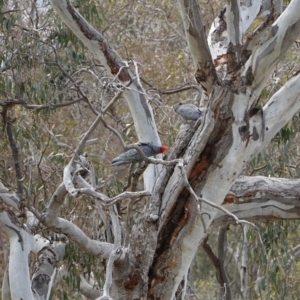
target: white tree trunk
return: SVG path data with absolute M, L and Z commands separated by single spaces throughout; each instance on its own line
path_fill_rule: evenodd
M 214 113 L 214 119 L 218 120 L 201 156 L 195 156 L 194 161 L 198 160 L 190 172 L 188 163 L 186 170 L 193 188 L 199 196 L 220 206 L 230 188 L 247 163 L 264 148 L 278 131 L 300 108 L 299 93 L 299 75 L 290 79 L 284 87 L 272 97 L 262 110 L 254 109 L 257 98 L 274 68 L 277 63 L 300 32 L 299 12 L 300 6 L 300 1 L 292 1 L 291 4 L 269 30 L 258 47 L 249 58 L 241 75 L 241 81 L 235 86 L 236 92 L 225 89 L 216 90 L 210 94 L 211 99 L 210 106 Z M 216 209 L 205 203 L 200 204 L 200 211 L 195 215 L 197 205 L 191 196 L 187 202 L 188 194 L 183 190 L 180 195 L 169 192 L 167 187 L 164 194 L 165 198 L 176 197 L 177 203 L 184 201 L 191 204 L 185 205 L 186 217 L 180 220 L 185 223 L 170 241 L 170 249 L 162 256 L 155 274 L 161 273 L 166 268 L 171 275 L 162 283 L 169 288 L 161 292 L 161 286 L 157 283 L 152 294 L 158 296 L 158 291 L 163 298 L 170 299 L 174 296 L 178 286 L 187 271 L 199 245 L 204 238 L 207 230 L 217 213 Z M 192 49 L 196 49 L 196 54 L 191 50 L 195 64 L 201 64 L 201 56 L 197 51 L 207 53 L 207 47 L 200 48 L 199 46 L 205 35 L 202 26 L 197 24 L 199 19 L 195 20 L 194 13 L 196 4 L 192 1 L 186 2 L 179 1 L 186 30 L 187 39 Z M 206 84 L 207 78 L 201 77 L 206 83 L 201 82 L 202 87 L 209 91 Z M 223 128 L 223 135 L 218 139 L 219 125 Z M 286 98 L 283 102 L 280 96 L 284 92 Z M 166 220 L 161 217 L 160 224 L 165 224 Z M 180 262 L 174 266 L 169 263 L 173 261 Z M 180 182 L 173 173 L 174 182 Z M 164 256 L 170 257 L 167 261 L 163 261 Z M 199 28 L 196 37 L 194 28 Z M 196 140 L 197 135 L 195 134 L 191 143 Z M 199 37 L 199 43 L 193 42 Z M 173 210 L 173 206 L 169 206 L 170 212 Z M 166 219 L 171 217 L 166 212 Z M 226 133 L 226 125 L 230 126 Z M 228 121 L 223 126 L 224 119 Z M 177 178 L 181 178 L 178 172 Z M 197 180 L 198 176 L 202 180 Z
M 0 225 L 2 229 L 9 237 L 10 244 L 9 267 L 9 281 L 12 299 L 18 299 L 31 300 L 34 298 L 33 294 L 31 290 L 31 283 L 29 277 L 30 272 L 29 269 L 29 262 L 28 260 L 32 245 L 33 241 L 33 236 L 27 231 L 25 227 L 21 225 L 15 216 L 6 210 L 2 210 L 0 214 Z

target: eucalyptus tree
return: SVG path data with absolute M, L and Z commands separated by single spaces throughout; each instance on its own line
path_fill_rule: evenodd
M 300 33 L 300 1 L 294 0 L 284 9 L 282 1 L 227 1 L 207 33 L 200 4 L 194 0 L 177 0 L 177 7 L 181 15 L 182 29 L 193 62 L 196 82 L 202 91 L 200 103 L 200 118 L 194 122 L 184 123 L 166 157 L 158 155 L 154 158 L 144 157 L 145 164 L 133 167 L 131 190 L 112 196 L 99 191 L 93 169 L 84 150 L 89 145 L 93 145 L 92 134 L 100 127 L 114 134 L 125 149 L 134 149 L 141 152 L 136 145 L 127 146 L 121 133 L 105 121 L 105 116 L 121 95 L 126 99 L 139 143 L 162 144 L 148 94 L 145 90 L 146 81 L 140 77 L 138 62 L 122 58 L 101 32 L 92 27 L 68 0 L 50 0 L 54 13 L 50 17 L 54 19 L 57 15 L 95 57 L 113 80 L 108 86 L 117 91 L 109 102 L 103 107 L 94 106 L 76 82 L 69 78 L 74 87 L 94 113 L 94 118 L 88 129 L 80 137 L 68 163 L 64 168 L 61 182 L 57 182 L 55 191 L 43 200 L 48 203 L 43 211 L 39 211 L 26 197 L 22 183 L 22 173 L 19 167 L 18 149 L 11 131 L 11 121 L 6 122 L 6 129 L 14 160 L 17 182 L 15 191 L 1 184 L 1 228 L 10 238 L 9 272 L 8 273 L 11 299 L 32 299 L 42 297 L 49 299 L 59 261 L 63 261 L 64 247 L 61 242 L 52 243 L 33 233 L 38 226 L 63 235 L 85 252 L 96 257 L 99 264 L 104 260 L 106 264 L 103 286 L 98 290 L 81 275 L 81 292 L 91 299 L 184 299 L 187 289 L 188 273 L 198 248 L 205 242 L 211 226 L 219 226 L 232 222 L 240 224 L 254 225 L 248 221 L 277 218 L 284 219 L 299 218 L 299 206 L 296 202 L 298 191 L 298 181 L 260 177 L 239 177 L 250 161 L 267 147 L 279 130 L 289 122 L 299 109 L 300 75 L 296 71 L 265 103 L 261 103 L 261 94 L 278 63 L 282 60 Z M 90 237 L 67 217 L 61 215 L 62 208 L 69 199 L 84 197 L 90 197 L 94 201 L 100 223 L 104 224 L 105 234 L 99 239 Z M 231 298 L 228 278 L 222 264 L 218 262 L 222 297 Z M 28 257 L 31 252 L 41 253 L 30 283 Z M 2 115 L 4 120 L 9 107 L 17 104 L 29 108 L 29 104 L 23 101 L 2 102 Z M 21 223 L 9 206 L 26 213 L 27 217 L 26 225 Z M 145 206 L 135 215 L 133 209 L 134 201 L 146 197 Z M 121 213 L 120 205 L 128 199 L 127 218 L 118 218 Z M 251 201 L 238 203 L 243 197 L 257 200 L 254 205 Z M 139 186 L 137 177 L 143 173 L 143 184 Z M 8 294 L 8 281 L 4 280 L 3 290 Z M 50 128 L 48 134 L 54 139 L 58 139 Z M 224 227 L 220 228 L 220 236 L 224 235 Z M 47 31 L 44 37 L 47 44 Z

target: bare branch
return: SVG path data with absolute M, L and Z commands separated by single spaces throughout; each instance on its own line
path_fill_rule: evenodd
M 6 233 L 9 237 L 10 241 L 9 278 L 14 278 L 14 280 L 10 280 L 11 295 L 12 299 L 23 299 L 21 298 L 33 299 L 33 295 L 30 287 L 31 285 L 29 277 L 30 272 L 29 271 L 28 258 L 32 247 L 33 239 L 33 235 L 21 224 L 19 222 L 15 215 L 6 208 L 4 203 L 1 204 L 0 221 L 0 229 Z M 21 264 L 20 262 L 25 262 Z
M 299 99 L 300 91 L 300 72 L 293 77 L 276 93 L 275 93 L 264 107 L 263 110 L 263 114 L 265 123 L 264 128 L 264 140 L 260 146 L 256 148 L 255 155 L 264 149 L 268 145 L 270 141 L 274 136 L 293 116 L 300 108 L 300 103 Z
M 78 194 L 84 194 L 92 196 L 98 200 L 102 205 L 108 207 L 113 205 L 122 200 L 130 198 L 131 199 L 136 199 L 142 197 L 149 196 L 152 194 L 148 191 L 128 192 L 124 192 L 112 198 L 110 198 L 104 195 L 92 190 L 89 188 L 81 188 L 77 190 Z
M 208 243 L 208 234 L 207 236 L 204 240 L 202 244 L 202 246 L 209 258 L 212 262 L 216 270 L 216 276 L 218 281 L 220 285 L 220 291 L 219 295 L 220 295 L 219 299 L 225 298 L 224 299 L 228 300 L 232 299 L 231 295 L 231 291 L 225 268 L 224 262 L 225 258 L 225 246 L 226 232 L 228 229 L 228 225 L 226 225 L 221 227 L 219 231 L 218 246 L 218 256 L 215 254 Z
M 279 178 L 272 178 L 260 176 L 251 177 L 247 176 L 241 176 L 236 181 L 225 198 L 222 206 L 235 215 L 240 219 L 245 219 L 251 221 L 265 221 L 285 219 L 298 219 L 300 215 L 300 207 L 298 199 L 298 196 L 300 192 L 300 181 L 291 179 Z M 224 213 L 219 211 L 212 224 L 212 226 L 219 226 L 228 222 L 234 221 Z
M 93 300 L 99 298 L 101 294 L 100 290 L 94 285 L 96 284 L 91 284 L 82 276 L 84 275 L 80 275 L 80 289 L 83 295 L 87 297 L 88 299 L 92 299 Z
M 188 44 L 193 58 L 194 64 L 196 70 L 196 79 L 201 85 L 205 94 L 209 95 L 212 89 L 213 84 L 217 82 L 218 79 L 206 38 L 205 29 L 202 22 L 202 18 L 198 2 L 199 1 L 193 0 L 186 1 L 182 0 L 178 0 L 180 11 L 181 16 L 183 21 L 185 32 Z
M 19 105 L 28 109 L 37 110 L 48 109 L 52 109 L 64 107 L 69 106 L 73 104 L 77 103 L 85 99 L 83 98 L 79 98 L 77 99 L 68 101 L 68 102 L 56 104 L 53 104 L 53 99 L 47 103 L 42 105 L 31 104 L 27 104 L 25 101 L 21 100 L 17 100 L 13 99 L 14 100 L 9 100 L 5 101 L 0 104 L 2 106 L 6 106 Z
M 113 280 L 112 273 L 113 275 L 113 265 L 116 259 L 117 259 L 122 255 L 123 251 L 121 247 L 121 230 L 115 206 L 111 206 L 109 209 L 113 225 L 114 237 L 114 249 L 111 253 L 106 267 L 106 274 L 105 283 L 103 289 L 103 296 L 99 298 L 102 299 L 112 299 L 110 296 L 110 290 L 112 286 Z
M 17 144 L 13 136 L 12 127 L 12 120 L 8 117 L 7 116 L 6 125 L 6 131 L 9 142 L 12 152 L 14 162 L 14 166 L 16 174 L 17 184 L 17 191 L 21 198 L 22 196 L 23 198 L 23 186 L 22 182 L 23 180 L 21 170 L 21 166 L 20 162 L 19 153 L 18 149 Z
M 226 18 L 228 37 L 228 41 L 234 46 L 240 46 L 242 43 L 242 37 L 240 9 L 240 2 L 236 0 L 227 0 L 226 14 Z
M 201 90 L 199 86 L 192 83 L 188 83 L 181 87 L 167 90 L 160 90 L 156 87 L 155 87 L 146 80 L 145 78 L 141 77 L 141 81 L 148 85 L 151 88 L 147 89 L 147 92 L 154 90 L 158 92 L 159 94 L 164 95 L 170 95 L 189 90 L 193 89 L 199 91 Z
M 257 226 L 254 224 L 245 220 L 241 220 L 228 210 L 222 206 L 216 204 L 208 200 L 201 197 L 198 197 L 193 189 L 190 185 L 187 176 L 186 172 L 182 164 L 177 165 L 181 171 L 183 175 L 184 184 L 191 194 L 197 201 L 205 203 L 212 207 L 213 207 L 223 212 L 229 216 L 234 219 L 236 224 L 247 224 L 253 227 L 257 232 L 263 251 L 266 258 L 267 258 L 267 254 L 265 248 L 260 232 Z
M 20 210 L 21 206 L 21 200 L 17 194 L 11 191 L 4 186 L 0 180 L 0 199 L 6 203 L 6 204 L 11 206 L 19 210 Z
M 255 49 L 246 64 L 244 74 L 248 86 L 252 87 L 252 91 L 255 95 L 259 95 L 265 84 L 278 62 L 282 59 L 286 52 L 299 35 L 300 31 L 300 17 L 298 13 L 300 6 L 299 1 L 293 0 L 277 20 L 260 41 L 260 46 Z
M 56 217 L 57 218 L 52 218 L 47 215 L 42 215 L 42 221 L 45 225 L 51 229 L 56 232 L 65 234 L 70 240 L 78 245 L 82 249 L 86 252 L 94 255 L 98 255 L 104 258 L 109 258 L 110 254 L 113 249 L 113 245 L 109 243 L 101 242 L 97 240 L 93 240 L 88 237 L 84 232 L 73 223 L 64 219 Z

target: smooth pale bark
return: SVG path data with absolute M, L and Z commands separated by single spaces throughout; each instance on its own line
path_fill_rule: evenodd
M 222 205 L 229 211 L 234 214 L 240 219 L 251 221 L 262 221 L 262 222 L 276 220 L 300 219 L 300 205 L 299 201 L 300 187 L 300 180 L 287 179 L 283 178 L 271 178 L 260 176 L 251 177 L 247 176 L 242 176 L 237 179 L 231 188 Z M 230 223 L 234 223 L 231 217 L 220 211 L 219 210 L 211 226 L 219 226 L 228 222 Z
M 300 2 L 295 0 L 291 2 L 285 10 L 265 34 L 260 41 L 259 46 L 255 49 L 245 65 L 244 75 L 246 80 L 248 81 L 247 84 L 251 86 L 251 90 L 255 95 L 259 95 L 278 62 L 281 60 L 288 49 L 298 36 L 300 29 L 300 19 L 298 12 L 300 8 Z M 252 100 L 248 105 L 252 105 Z M 257 98 L 254 96 L 253 101 Z
M 81 274 L 80 279 L 81 277 L 80 286 L 80 290 L 84 296 L 88 298 L 89 299 L 94 300 L 101 296 L 101 291 L 95 287 L 95 283 L 93 281 L 91 285 Z M 91 281 L 91 279 L 88 280 Z
M 216 17 L 214 21 L 211 26 L 208 37 L 208 42 L 210 51 L 216 67 L 227 62 L 226 54 L 229 41 L 227 29 L 227 25 L 228 22 L 225 18 L 225 9 L 223 9 L 220 15 Z M 240 4 L 240 14 L 241 20 L 239 24 L 241 26 L 237 29 L 232 29 L 232 31 L 238 30 L 240 36 L 244 36 L 243 35 L 252 23 L 260 11 L 262 2 L 261 0 L 255 1 L 242 1 Z M 233 14 L 230 15 L 234 18 Z M 265 11 L 268 8 L 264 8 Z M 227 21 L 226 23 L 223 21 Z M 200 49 L 197 51 L 201 51 Z
M 0 180 L 0 197 L 4 203 L 17 209 L 19 209 L 21 204 L 20 198 L 19 197 L 15 192 L 11 191 L 4 186 Z
M 238 122 L 232 124 L 233 139 L 230 149 L 223 148 L 228 151 L 223 159 L 215 162 L 214 165 L 218 167 L 210 173 L 205 182 L 201 181 L 194 186 L 196 193 L 206 199 L 220 205 L 228 192 L 232 184 L 248 162 L 266 146 L 270 140 L 278 131 L 300 108 L 299 93 L 300 93 L 299 74 L 290 80 L 278 93 L 274 95 L 263 110 L 263 115 L 265 119 L 265 127 L 264 140 L 262 139 L 263 123 L 262 117 L 254 115 L 249 122 L 249 131 L 251 134 L 243 140 L 240 135 Z M 206 234 L 206 231 L 215 217 L 217 210 L 202 202 L 200 214 L 190 219 L 186 227 L 188 233 L 183 237 L 179 235 L 174 243 L 171 252 L 176 256 L 171 256 L 170 260 L 175 259 L 179 261 L 178 257 L 182 257 L 180 270 L 177 265 L 175 270 L 169 265 L 170 272 L 174 272 L 167 283 L 167 287 L 173 284 L 174 288 L 170 295 L 170 290 L 166 290 L 164 297 L 171 297 L 176 292 L 177 288 L 188 268 L 199 245 Z M 253 140 L 250 136 L 254 132 L 259 132 L 259 139 Z M 285 89 L 285 102 L 277 96 Z M 168 260 L 159 267 L 162 268 L 168 265 Z M 193 204 L 189 210 L 195 209 Z
M 214 65 L 212 59 L 211 54 L 209 49 L 204 26 L 202 21 L 200 8 L 198 4 L 198 1 L 194 0 L 187 1 L 183 0 L 178 0 L 179 8 L 183 23 L 187 41 L 189 46 L 189 49 L 192 55 L 196 72 L 195 78 L 201 85 L 205 95 L 207 96 L 210 95 L 214 85 L 218 80 Z
M 10 252 L 9 259 L 9 282 L 11 294 L 12 299 L 17 299 L 30 300 L 35 299 L 31 289 L 31 283 L 29 277 L 30 272 L 29 269 L 29 262 L 28 260 L 32 245 L 33 241 L 33 235 L 28 232 L 25 227 L 21 225 L 16 217 L 10 212 L 4 209 L 2 204 L 0 215 L 0 226 L 3 231 L 9 236 Z
M 2 288 L 1 293 L 2 299 L 11 299 L 11 295 L 9 283 L 9 280 L 8 265 L 5 269 L 3 277 Z
M 131 82 L 129 86 L 124 91 L 124 96 L 126 99 L 131 112 L 139 142 L 152 142 L 157 145 L 161 144 L 154 119 L 152 110 L 148 102 L 147 96 L 140 83 L 137 69 L 135 74 L 131 71 L 127 65 L 107 42 L 102 35 L 89 24 L 85 20 L 73 7 L 68 0 L 51 0 L 51 5 L 62 20 L 73 32 L 89 49 L 98 59 L 110 74 L 124 84 L 124 86 Z M 151 191 L 160 170 L 161 170 L 161 166 L 157 165 L 150 165 L 147 169 L 144 175 L 144 181 L 146 190 Z M 157 156 L 161 159 L 161 154 Z
M 49 206 L 47 207 L 46 211 L 43 215 L 43 223 L 47 226 L 60 233 L 66 234 L 72 241 L 87 252 L 91 254 L 99 255 L 104 258 L 108 259 L 113 248 L 113 244 L 101 242 L 97 240 L 93 240 L 88 237 L 84 232 L 73 223 L 64 219 L 59 217 L 60 213 L 60 209 L 63 202 L 67 193 L 66 186 L 62 183 L 56 190 L 52 196 L 50 200 Z
M 232 19 L 233 21 L 236 13 L 235 13 L 225 7 L 215 19 L 211 26 L 208 37 L 208 42 L 212 57 L 219 74 L 225 76 L 228 69 L 227 63 L 231 61 L 228 45 L 230 41 L 234 40 L 233 36 L 233 32 L 237 32 L 236 37 L 242 37 L 256 18 L 264 20 L 248 37 L 243 46 L 237 52 L 241 55 L 242 62 L 248 59 L 248 57 L 257 46 L 261 38 L 270 26 L 282 11 L 283 4 L 282 0 L 274 1 L 266 0 L 260 1 L 262 0 L 253 1 L 245 0 L 241 2 L 237 1 L 240 5 L 240 10 L 235 9 L 240 15 L 240 21 L 239 28 L 232 28 Z M 237 7 L 233 2 L 232 7 Z M 238 23 L 238 19 L 236 19 L 236 24 Z M 229 18 L 225 18 L 226 15 Z
M 54 243 L 53 245 L 42 248 L 38 254 L 38 258 L 36 264 L 36 269 L 32 276 L 32 284 L 31 286 L 32 290 L 42 298 L 46 299 L 50 299 L 51 290 L 53 285 L 57 270 L 57 265 L 59 261 L 62 261 L 65 253 L 65 244 L 59 243 Z
M 233 46 L 241 46 L 242 42 L 242 27 L 241 23 L 242 23 L 240 8 L 240 2 L 237 0 L 227 0 L 226 15 L 227 28 L 228 40 Z
M 220 101 L 213 98 L 217 95 L 211 95 L 212 101 L 212 108 L 215 113 L 214 118 L 218 120 L 205 148 L 191 172 L 187 169 L 188 175 L 194 189 L 198 195 L 220 206 L 232 184 L 248 162 L 265 147 L 270 140 L 278 131 L 300 108 L 300 101 L 298 100 L 299 90 L 296 86 L 300 76 L 293 77 L 281 90 L 285 90 L 285 101 L 280 101 L 278 96 L 273 97 L 263 109 L 263 113 L 258 109 L 249 109 L 257 100 L 260 93 L 276 64 L 284 55 L 287 49 L 299 34 L 299 17 L 300 1 L 292 1 L 290 5 L 270 29 L 262 42 L 246 63 L 244 74 L 241 68 L 241 80 L 235 87 L 239 93 L 233 93 L 224 89 L 222 103 L 219 107 L 222 111 L 222 115 L 218 115 L 219 111 L 215 111 Z M 158 280 L 160 273 L 167 269 L 169 274 L 161 283 L 154 283 L 151 292 L 154 297 L 172 298 L 189 267 L 198 246 L 206 235 L 206 231 L 217 214 L 217 210 L 205 203 L 201 204 L 199 213 L 195 215 L 196 203 L 183 189 L 176 203 L 186 201 L 185 212 L 178 224 L 177 228 L 170 240 L 170 246 L 156 262 L 154 277 Z M 223 130 L 223 135 L 219 136 L 217 130 L 224 113 L 229 110 L 233 111 L 233 122 L 227 121 L 228 131 Z M 185 8 L 196 4 L 192 1 L 185 1 Z M 199 37 L 203 34 L 199 26 Z M 176 265 L 172 265 L 171 261 L 178 261 Z M 193 56 L 196 63 L 198 56 Z M 172 184 L 178 184 L 175 179 Z M 168 288 L 162 289 L 162 284 Z M 166 197 L 173 195 L 169 192 Z M 192 18 L 190 25 L 194 25 Z M 183 227 L 179 226 L 183 223 Z

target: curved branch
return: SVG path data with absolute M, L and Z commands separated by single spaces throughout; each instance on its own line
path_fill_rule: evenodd
M 16 193 L 11 191 L 3 185 L 1 181 L 0 182 L 0 199 L 2 199 L 2 201 L 8 205 L 20 210 L 21 208 L 22 203 L 20 198 Z
M 222 206 L 239 218 L 247 220 L 251 222 L 256 221 L 262 221 L 262 222 L 276 220 L 300 219 L 300 205 L 299 201 L 300 189 L 300 180 L 280 178 L 272 178 L 260 176 L 251 177 L 247 176 L 241 176 L 236 181 L 225 198 Z M 222 212 L 218 212 L 212 223 L 212 226 L 219 226 L 225 223 L 231 223 L 236 222 Z
M 30 252 L 32 248 L 33 239 L 33 235 L 21 224 L 19 222 L 16 216 L 10 211 L 6 207 L 2 202 L 1 207 L 0 216 L 0 229 L 6 233 L 9 237 L 10 241 L 9 271 L 9 278 L 14 278 L 10 282 L 11 295 L 12 299 L 34 299 L 31 289 L 31 285 L 29 277 L 30 272 L 29 269 L 28 259 Z
M 293 116 L 300 108 L 300 73 L 299 73 L 293 77 L 276 93 L 275 93 L 264 107 L 263 110 L 264 125 L 262 129 L 263 129 L 264 140 L 260 147 L 256 149 L 255 155 L 267 146 L 270 141 L 275 135 Z
M 259 46 L 255 49 L 253 51 L 252 55 L 246 63 L 244 74 L 247 85 L 252 87 L 252 91 L 255 95 L 259 95 L 265 84 L 278 62 L 282 59 L 289 48 L 298 36 L 300 33 L 300 17 L 299 13 L 300 7 L 300 2 L 296 0 L 293 0 L 273 25 L 263 37 L 260 41 Z
M 90 239 L 82 230 L 73 223 L 62 218 L 53 218 L 47 214 L 42 217 L 42 222 L 48 227 L 57 232 L 65 234 L 69 238 L 87 253 L 93 254 L 94 255 L 98 255 L 103 258 L 108 259 L 113 248 L 113 244 L 102 242 L 95 240 Z

